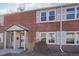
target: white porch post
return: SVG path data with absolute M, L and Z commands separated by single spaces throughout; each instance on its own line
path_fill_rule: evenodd
M 14 47 L 13 47 L 15 51 L 16 47 L 16 31 L 13 31 L 13 32 L 14 44 L 13 43 Z
M 4 48 L 6 48 L 6 30 L 4 33 Z
M 27 33 L 28 32 L 24 31 L 24 50 L 26 50 L 26 44 L 27 36 L 26 38 Z

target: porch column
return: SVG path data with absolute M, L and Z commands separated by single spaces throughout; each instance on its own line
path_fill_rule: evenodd
M 13 43 L 14 47 L 13 47 L 15 51 L 16 47 L 16 31 L 13 31 L 13 32 L 14 44 Z
M 27 33 L 28 32 L 24 31 L 24 50 L 26 50 L 26 44 L 27 36 L 26 38 Z
M 4 48 L 6 48 L 6 30 L 4 33 Z

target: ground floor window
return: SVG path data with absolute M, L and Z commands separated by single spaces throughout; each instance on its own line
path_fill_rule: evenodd
M 76 35 L 76 43 L 79 44 L 79 32 L 77 32 Z
M 47 38 L 49 45 L 51 43 L 55 43 L 55 39 L 56 41 L 55 37 L 56 39 L 55 34 L 56 33 L 48 33 L 48 40 Z
M 46 33 L 41 33 L 41 40 L 46 41 Z
M 56 33 L 54 32 L 40 32 L 39 35 L 40 33 L 40 38 L 41 40 L 46 41 L 47 44 L 54 44 L 56 41 Z
M 66 42 L 68 44 L 74 44 L 74 39 L 67 39 Z
M 75 42 L 75 33 L 73 32 L 67 32 L 66 35 L 66 44 L 74 44 Z

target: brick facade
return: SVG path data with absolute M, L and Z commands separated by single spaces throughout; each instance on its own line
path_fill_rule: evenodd
M 29 29 L 28 34 L 29 44 L 31 49 L 34 47 L 36 38 L 36 32 L 48 32 L 52 31 L 52 32 L 56 31 L 60 31 L 60 22 L 58 21 L 59 22 L 55 22 L 41 23 L 36 23 L 36 11 L 38 10 L 31 10 L 33 11 L 28 11 L 19 13 L 9 14 L 5 15 L 4 20 L 4 26 L 2 27 L 0 27 L 0 31 L 3 31 L 4 30 L 13 24 L 20 24 L 28 27 Z M 63 31 L 79 31 L 79 20 L 74 20 L 72 21 L 63 21 Z M 73 50 L 77 47 L 78 48 L 77 51 L 79 48 L 78 46 L 69 46 L 65 45 L 67 46 L 63 46 L 64 51 L 68 50 L 66 51 L 68 51 L 72 49 Z M 60 51 L 59 46 L 60 45 L 53 45 L 48 47 L 53 48 L 53 50 Z M 74 49 L 72 48 L 75 47 Z

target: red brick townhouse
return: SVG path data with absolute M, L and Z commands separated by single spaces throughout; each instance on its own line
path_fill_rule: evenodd
M 79 52 L 79 5 L 78 3 L 76 4 L 71 4 L 60 6 L 51 7 L 45 8 L 34 10 L 27 11 L 14 13 L 12 14 L 1 15 L 0 18 L 0 46 L 4 48 L 13 48 L 14 50 L 19 48 L 23 48 L 25 51 L 27 47 L 30 51 L 31 50 L 34 48 L 36 42 L 38 42 L 42 40 L 45 40 L 47 45 L 48 45 L 49 48 L 55 51 L 60 51 L 60 50 L 72 52 Z

